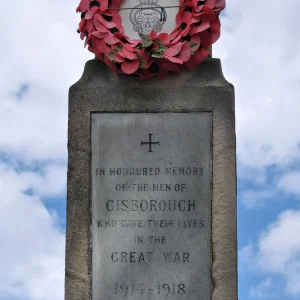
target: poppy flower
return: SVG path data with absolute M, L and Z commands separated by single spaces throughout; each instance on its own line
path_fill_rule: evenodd
M 211 43 L 213 44 L 214 43 L 218 40 L 220 36 L 220 32 L 221 26 L 220 19 L 215 15 L 214 14 L 211 18 L 210 30 L 210 34 L 212 39 Z
M 157 39 L 158 39 L 166 45 L 170 42 L 170 35 L 167 33 L 163 33 L 157 34 L 153 29 L 149 35 L 149 37 L 153 42 Z
M 215 8 L 214 9 L 217 13 L 218 17 L 220 13 L 223 9 L 224 9 L 226 5 L 226 1 L 224 0 L 216 0 Z
M 181 36 L 185 36 L 187 35 L 194 20 L 192 20 L 193 15 L 192 13 L 188 11 L 184 11 L 182 14 L 178 13 L 176 17 L 176 23 L 178 27 L 177 30 L 182 30 Z
M 157 77 L 158 73 L 154 72 L 152 74 L 152 71 L 151 73 L 149 69 L 145 69 L 144 71 L 143 69 L 139 75 L 141 80 L 148 80 L 152 78 Z
M 128 36 L 122 33 L 115 33 L 114 35 L 117 40 L 125 47 L 126 47 L 128 51 L 134 51 L 134 48 L 141 42 L 138 40 L 130 40 Z
M 218 2 L 221 0 L 200 0 L 202 1 L 196 0 L 192 0 L 193 5 L 195 12 L 201 12 L 204 6 L 209 8 L 211 9 L 215 9 L 216 5 L 216 2 Z M 222 0 L 220 1 L 224 1 L 226 0 Z
M 119 71 L 119 70 L 114 62 L 110 61 L 106 55 L 104 55 L 103 62 L 115 72 L 118 73 Z
M 172 63 L 167 60 L 163 59 L 162 61 L 158 61 L 156 60 L 153 65 L 156 65 L 156 74 L 159 80 L 165 80 L 171 72 L 172 73 L 177 73 L 181 72 L 184 68 L 184 66 L 183 65 L 179 65 Z M 151 77 L 151 75 L 150 76 L 146 79 L 150 79 Z M 155 73 L 151 73 L 149 74 L 154 74 Z M 155 68 L 154 69 L 155 71 Z
M 210 28 L 212 23 L 217 19 L 215 12 L 209 8 L 205 7 L 204 7 L 201 13 L 198 13 L 199 22 L 192 24 L 190 32 L 191 35 L 204 31 Z
M 178 57 L 184 62 L 186 62 L 190 59 L 191 55 L 191 50 L 190 45 L 186 42 L 185 41 L 182 45 L 182 47 Z
M 137 49 L 137 53 L 141 60 L 143 60 L 144 64 L 143 69 L 146 69 L 150 67 L 154 60 L 150 55 L 150 53 L 149 52 L 144 49 L 146 48 L 141 48 L 143 49 Z
M 116 13 L 111 13 L 112 21 L 116 26 L 115 26 L 118 30 L 118 32 L 123 33 L 124 31 L 124 27 L 122 25 L 122 19 L 120 15 Z M 108 12 L 105 12 L 104 16 L 108 17 L 110 16 Z
M 124 47 L 119 51 L 114 53 L 114 58 L 117 63 L 121 63 L 121 70 L 126 74 L 132 74 L 136 72 L 140 64 L 140 60 L 138 56 L 133 52 L 129 51 Z
M 204 31 L 199 33 L 201 40 L 201 48 L 203 48 L 208 49 L 212 44 L 212 37 L 208 31 Z
M 168 49 L 164 51 L 163 56 L 165 58 L 172 62 L 182 64 L 183 62 L 180 58 L 176 57 L 180 52 L 182 47 L 181 43 L 178 43 L 172 46 Z
M 125 59 L 133 60 L 137 59 L 137 55 L 132 51 L 127 50 L 125 47 L 121 49 L 123 50 L 122 51 L 117 53 L 119 56 L 124 58 Z
M 204 48 L 202 48 L 196 52 L 186 64 L 187 69 L 191 70 L 193 69 L 206 59 L 209 54 L 209 50 Z
M 94 19 L 94 23 L 95 27 L 99 26 L 99 24 L 103 25 L 104 26 L 108 29 L 111 29 L 117 26 L 116 23 L 115 23 L 111 21 L 107 21 L 105 18 L 105 16 L 99 13 L 95 15 Z
M 77 29 L 81 32 L 84 32 L 86 29 L 86 20 L 84 19 L 82 19 L 79 24 L 79 29 Z
M 116 33 L 117 32 L 122 33 L 124 32 L 124 28 L 122 25 L 122 20 L 120 15 L 115 13 L 113 13 L 107 10 L 101 14 L 100 15 L 99 13 L 100 17 L 98 17 L 94 20 L 95 24 L 95 26 L 100 27 L 104 27 L 108 32 L 108 30 L 112 32 L 112 33 Z
M 140 78 L 143 80 L 148 80 L 155 77 L 158 77 L 159 80 L 163 80 L 167 78 L 169 74 L 169 71 L 161 66 L 161 63 L 156 60 L 157 61 L 154 61 L 148 69 L 142 71 L 140 75 Z
M 193 46 L 191 50 L 194 52 L 198 50 L 200 48 L 201 42 L 201 38 L 200 34 L 196 34 L 192 36 L 191 35 L 190 42 L 193 43 Z
M 170 37 L 170 41 L 169 45 L 173 45 L 177 43 L 181 40 L 182 36 L 182 30 L 175 30 L 171 33 Z
M 108 9 L 108 4 L 109 0 L 100 0 L 100 11 L 104 12 L 104 11 Z
M 195 12 L 198 12 L 202 10 L 204 3 L 204 1 L 194 0 L 192 0 L 193 7 Z
M 81 1 L 79 5 L 76 10 L 76 12 L 84 12 L 88 10 L 89 10 L 90 0 L 81 0 Z
M 107 55 L 111 52 L 111 48 L 109 48 L 107 44 L 105 42 L 103 38 L 97 38 L 96 34 L 98 33 L 93 33 L 93 34 L 95 37 L 91 39 L 91 43 L 94 49 L 100 53 L 104 54 L 108 54 Z
M 183 66 L 175 64 L 173 64 L 169 62 L 166 62 L 161 64 L 162 69 L 163 69 L 169 72 L 176 73 L 181 72 L 184 68 Z
M 119 42 L 111 32 L 108 32 L 104 38 L 104 42 L 109 45 L 113 45 L 118 43 Z
M 189 57 L 190 59 L 191 52 L 189 44 L 186 42 L 182 42 L 184 43 L 178 43 L 165 50 L 163 54 L 163 57 L 169 60 L 170 62 L 182 64 L 184 62 L 188 61 Z
M 85 14 L 84 18 L 87 20 L 89 20 L 93 18 L 95 14 L 99 11 L 99 7 L 98 6 L 94 6 L 90 8 Z
M 193 4 L 191 0 L 180 0 L 180 7 L 182 8 L 179 8 L 184 10 L 186 8 L 190 8 L 188 7 L 192 8 L 193 6 Z
M 121 6 L 121 0 L 110 0 L 108 1 L 110 5 L 109 5 L 108 9 L 111 8 L 116 8 L 114 9 L 122 7 Z M 112 12 L 120 13 L 117 11 L 117 10 L 112 10 Z
M 133 60 L 126 59 L 121 65 L 121 68 L 124 73 L 127 74 L 131 74 L 135 73 L 138 69 L 140 62 L 141 61 L 137 58 Z

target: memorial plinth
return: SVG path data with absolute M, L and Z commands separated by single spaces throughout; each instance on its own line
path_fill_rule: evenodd
M 66 264 L 66 300 L 115 300 L 119 299 L 140 300 L 186 299 L 195 300 L 237 300 L 236 215 L 236 177 L 235 144 L 234 89 L 223 77 L 219 60 L 210 58 L 193 71 L 170 75 L 164 82 L 156 79 L 144 82 L 134 77 L 116 75 L 101 62 L 97 60 L 87 62 L 82 78 L 70 88 L 69 103 L 69 143 Z

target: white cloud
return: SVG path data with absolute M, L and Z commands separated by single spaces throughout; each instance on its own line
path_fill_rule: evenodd
M 221 38 L 214 48 L 214 56 L 222 58 L 223 67 L 226 78 L 236 86 L 236 97 L 238 157 L 241 163 L 253 166 L 263 166 L 275 164 L 286 164 L 299 156 L 300 131 L 298 131 L 300 110 L 299 95 L 300 91 L 299 80 L 300 56 L 300 41 L 297 37 L 300 24 L 298 13 L 300 9 L 300 2 L 296 0 L 286 0 L 283 6 L 280 0 L 262 3 L 258 0 L 248 1 L 231 0 L 227 2 L 227 11 L 222 23 L 223 29 Z
M 2 37 L 3 46 L 0 50 L 0 61 L 1 65 L 0 80 L 0 126 L 1 130 L 0 141 L 0 148 L 1 152 L 18 155 L 19 158 L 29 161 L 35 160 L 66 159 L 67 133 L 67 110 L 68 88 L 79 79 L 82 73 L 85 61 L 93 56 L 83 47 L 83 43 L 76 32 L 80 16 L 74 12 L 79 1 L 75 0 L 57 1 L 18 0 L 14 2 L 7 1 L 1 5 L 4 12 L 0 22 L 3 28 L 9 28 Z M 21 101 L 15 96 L 23 84 L 29 84 L 29 89 Z
M 56 223 L 57 219 L 56 215 L 48 211 L 43 204 L 38 196 L 34 195 L 30 196 L 22 192 L 33 186 L 30 176 L 22 173 L 18 174 L 14 171 L 6 166 L 0 165 L 0 192 L 1 196 L 0 207 L 0 217 L 1 223 L 0 230 L 1 250 L 0 263 L 1 267 L 0 276 L 0 298 L 5 299 L 12 295 L 20 299 L 43 300 L 63 299 L 64 275 L 64 244 L 65 242 L 64 233 L 59 230 Z M 45 188 L 42 192 L 48 194 Z
M 42 197 L 52 197 L 59 196 L 65 192 L 66 184 L 66 165 L 60 165 L 50 164 L 46 165 L 40 173 L 30 171 L 26 171 L 18 172 L 14 170 L 8 165 L 4 164 L 0 164 L 0 172 L 6 175 L 2 179 L 2 183 L 0 183 L 3 187 L 9 185 L 13 191 L 13 187 L 22 192 L 28 192 L 32 191 L 36 195 Z
M 238 178 L 242 180 L 257 184 L 259 186 L 261 186 L 264 187 L 266 183 L 267 185 L 268 174 L 266 168 L 260 167 L 252 167 L 248 165 L 238 163 Z
M 85 61 L 92 56 L 84 47 L 76 31 L 80 16 L 75 13 L 78 0 L 57 1 L 18 0 L 14 2 L 7 1 L 1 5 L 3 13 L 0 23 L 4 33 L 1 38 L 0 61 L 1 66 L 0 77 L 0 154 L 8 159 L 9 165 L 0 164 L 0 237 L 1 241 L 0 272 L 0 299 L 7 299 L 11 297 L 15 299 L 44 300 L 63 299 L 64 277 L 64 250 L 65 239 L 64 234 L 58 227 L 59 220 L 55 212 L 50 212 L 41 201 L 41 197 L 55 197 L 65 191 L 67 146 L 67 103 L 69 86 L 77 81 L 81 76 Z M 43 168 L 38 172 L 19 170 L 20 162 L 33 170 L 37 165 Z M 25 85 L 29 87 L 20 94 L 20 89 Z
M 275 222 L 269 226 L 267 230 L 261 234 L 256 246 L 249 244 L 241 251 L 247 253 L 249 268 L 263 273 L 269 275 L 280 275 L 285 281 L 285 285 L 286 293 L 290 295 L 299 297 L 300 295 L 300 244 L 299 234 L 300 230 L 300 210 L 287 210 L 281 214 Z
M 5 129 L 0 136 L 0 147 L 2 152 L 13 154 L 30 163 L 30 161 L 56 159 L 65 160 L 66 158 L 67 110 L 66 104 L 68 99 L 64 99 L 56 92 L 47 88 L 40 88 L 38 85 L 34 84 L 29 87 L 29 90 L 21 101 L 12 96 L 8 96 L 3 98 L 0 108 L 0 126 Z
M 53 197 L 61 194 L 65 192 L 66 186 L 67 174 L 67 170 L 66 165 L 62 165 L 48 164 L 45 168 L 42 178 L 38 175 L 32 183 L 33 189 L 35 193 L 41 196 L 47 197 Z
M 259 209 L 266 206 L 266 205 L 279 200 L 287 202 L 287 197 L 291 194 L 300 195 L 300 171 L 289 171 L 285 169 L 278 170 L 276 175 L 273 174 L 273 178 L 269 178 L 269 183 L 267 180 L 267 174 L 264 180 L 261 176 L 261 170 L 267 170 L 262 168 L 257 170 L 257 176 L 255 176 L 255 171 L 251 173 L 243 174 L 242 179 L 247 181 L 251 181 L 252 185 L 251 189 L 249 188 L 242 189 L 240 193 L 240 197 L 241 201 L 247 209 Z M 246 175 L 252 174 L 252 180 Z
M 290 193 L 292 193 L 300 195 L 300 172 L 298 171 L 295 171 L 284 174 L 281 178 L 280 178 L 278 183 L 278 187 L 284 191 Z
M 276 190 L 274 189 L 269 189 L 266 185 L 265 190 L 252 189 L 254 190 L 246 190 L 241 192 L 240 197 L 242 202 L 245 206 L 246 208 L 251 209 L 258 209 L 264 207 L 268 201 L 274 201 L 278 198 L 278 194 Z
M 250 294 L 251 298 L 260 299 L 265 299 L 269 298 L 274 297 L 274 294 L 272 292 L 272 282 L 271 278 L 266 278 L 257 285 L 257 286 L 250 288 Z
M 278 272 L 283 272 L 289 264 L 300 256 L 300 240 L 298 236 L 300 228 L 300 211 L 293 210 L 289 210 L 282 213 L 279 217 L 277 221 L 269 226 L 268 230 L 261 235 L 259 242 L 259 252 L 260 256 L 259 263 L 262 269 L 269 271 Z M 300 285 L 299 290 L 300 292 Z

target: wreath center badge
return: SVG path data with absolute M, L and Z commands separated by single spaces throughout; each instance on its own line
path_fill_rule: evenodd
M 167 19 L 167 15 L 166 10 L 162 7 L 158 5 L 158 0 L 140 0 L 140 4 L 134 7 L 130 12 L 130 20 L 133 25 L 133 29 L 138 33 L 141 38 L 150 34 L 152 30 L 158 33 L 162 31 L 162 27 L 164 23 L 165 23 Z
M 186 68 L 190 71 L 205 60 L 209 53 L 209 47 L 220 38 L 220 22 L 219 17 L 220 13 L 225 7 L 225 0 L 184 0 L 170 1 L 175 5 L 166 5 L 166 0 L 144 0 L 128 1 L 136 4 L 131 7 L 123 7 L 122 2 L 127 0 L 81 0 L 76 12 L 81 12 L 81 20 L 78 31 L 85 44 L 92 53 L 117 73 L 131 74 L 144 80 L 156 77 L 163 80 L 171 73 L 180 72 Z M 169 32 L 164 32 L 166 21 L 174 21 L 175 27 Z M 124 26 L 130 24 L 133 31 L 137 33 L 137 39 L 133 39 L 128 36 L 128 27 Z M 123 20 L 121 16 L 126 9 L 128 13 L 128 19 Z M 175 8 L 177 13 L 171 13 Z

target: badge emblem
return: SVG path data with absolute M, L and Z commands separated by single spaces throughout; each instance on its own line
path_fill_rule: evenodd
M 167 17 L 166 10 L 162 7 L 158 5 L 158 0 L 140 0 L 140 4 L 136 6 L 131 10 L 130 15 L 130 20 L 133 25 L 133 30 L 138 33 L 141 38 L 150 34 L 152 30 L 156 31 L 158 33 L 162 31 L 162 27 L 166 21 Z

